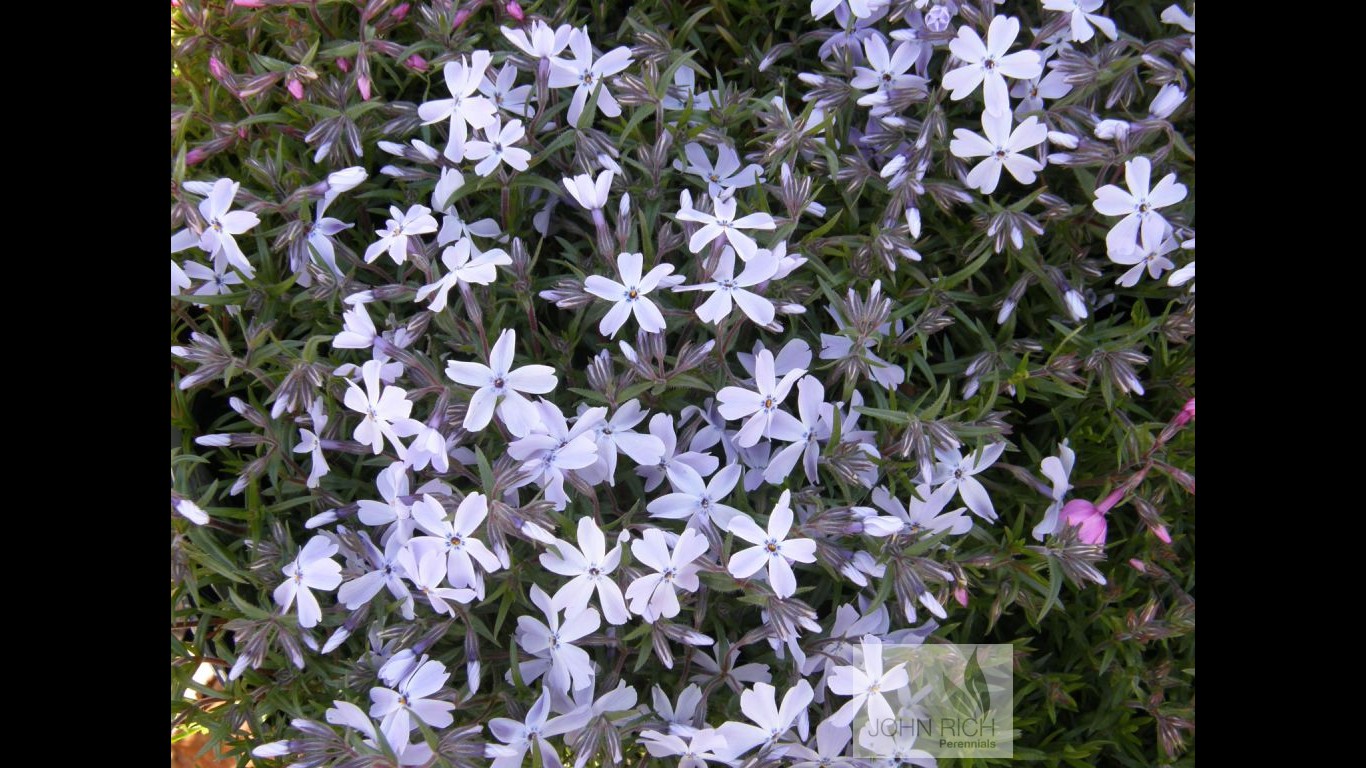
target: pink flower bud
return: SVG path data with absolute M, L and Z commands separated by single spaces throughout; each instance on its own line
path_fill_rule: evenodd
M 1080 499 L 1074 499 L 1066 504 L 1061 511 L 1064 521 L 1069 525 L 1077 526 L 1079 538 L 1084 544 L 1103 546 L 1106 538 L 1107 530 L 1107 523 L 1104 512 L 1088 501 Z
M 390 16 L 396 20 L 401 20 L 406 17 L 410 9 L 410 4 L 405 2 L 397 6 L 390 12 Z
M 419 55 L 413 53 L 404 63 L 410 68 L 419 72 L 425 72 L 428 67 L 427 61 Z
M 525 15 L 523 10 L 516 0 L 509 0 L 504 7 L 507 14 L 519 22 L 525 21 Z
M 956 601 L 963 607 L 967 607 L 968 603 L 968 593 L 965 587 L 959 586 L 954 589 L 954 596 Z
M 1149 526 L 1150 531 L 1161 540 L 1164 544 L 1171 544 L 1172 540 L 1169 533 L 1164 525 L 1158 524 Z
M 1125 488 L 1122 486 L 1113 491 L 1103 500 L 1096 507 L 1101 514 L 1105 514 L 1119 502 L 1125 496 Z
M 233 4 L 240 7 L 253 8 L 261 8 L 265 6 L 264 0 L 233 0 Z
M 195 148 L 187 152 L 185 161 L 187 166 L 195 165 L 208 158 L 208 153 L 201 148 Z
M 1130 559 L 1128 562 L 1131 567 L 1141 573 L 1146 573 L 1146 564 L 1137 559 Z
M 1186 425 L 1195 418 L 1195 398 L 1191 398 L 1185 405 L 1174 421 L 1178 427 Z
M 287 82 L 286 87 L 290 94 L 297 100 L 303 100 L 304 96 L 304 89 L 302 84 L 299 80 L 290 78 Z
M 211 56 L 209 63 L 209 67 L 212 75 L 217 79 L 221 80 L 226 76 L 227 72 L 226 68 L 216 56 Z
M 453 19 L 453 29 L 458 29 L 466 22 L 473 12 L 470 6 L 464 6 L 457 11 Z
M 357 81 L 357 87 L 362 99 L 368 101 L 371 97 L 371 88 L 369 78 L 365 76 L 360 76 Z
M 350 72 L 351 66 L 351 62 L 349 58 L 343 57 L 337 59 L 336 63 L 339 69 L 344 73 Z

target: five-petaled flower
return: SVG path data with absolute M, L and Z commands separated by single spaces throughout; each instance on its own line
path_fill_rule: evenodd
M 942 82 L 944 87 L 951 90 L 951 98 L 956 101 L 966 97 L 982 85 L 986 112 L 994 115 L 1009 114 L 1009 95 L 1005 77 L 1027 80 L 1040 76 L 1043 68 L 1041 57 L 1037 51 L 1027 50 L 1006 54 L 1019 35 L 1020 23 L 1013 17 L 996 16 L 991 21 L 985 43 L 969 25 L 959 27 L 958 36 L 949 43 L 951 53 L 966 65 L 943 74 Z
M 641 329 L 647 333 L 658 333 L 665 330 L 666 324 L 663 316 L 657 305 L 646 296 L 657 287 L 661 279 L 673 272 L 673 265 L 659 264 L 642 276 L 643 258 L 642 253 L 621 253 L 616 260 L 621 282 L 597 275 L 591 275 L 584 279 L 584 287 L 586 291 L 613 304 L 600 323 L 599 330 L 604 336 L 614 337 L 629 316 L 634 315 Z
M 501 421 L 514 436 L 524 436 L 538 423 L 538 416 L 533 405 L 521 394 L 545 394 L 554 390 L 558 381 L 553 368 L 545 365 L 527 365 L 511 371 L 516 339 L 515 330 L 509 329 L 502 332 L 490 351 L 488 365 L 474 362 L 449 361 L 445 374 L 456 383 L 477 388 L 471 398 L 462 427 L 471 432 L 479 432 L 487 426 L 496 410 Z
M 755 384 L 752 390 L 734 386 L 723 387 L 717 394 L 719 413 L 728 420 L 748 418 L 735 437 L 738 447 L 752 447 L 762 436 L 790 442 L 801 438 L 803 431 L 802 422 L 779 408 L 798 378 L 806 374 L 805 369 L 799 368 L 788 371 L 780 381 L 776 381 L 773 354 L 768 350 L 762 350 L 755 358 Z
M 728 531 L 755 546 L 732 553 L 727 570 L 737 578 L 748 578 L 767 566 L 768 581 L 780 599 L 790 597 L 796 593 L 797 584 L 791 562 L 815 563 L 816 542 L 808 538 L 788 539 L 793 520 L 790 504 L 791 490 L 784 490 L 770 516 L 766 531 L 762 529 L 748 516 L 740 514 L 731 519 Z
M 365 416 L 355 429 L 354 438 L 361 443 L 370 445 L 375 455 L 382 453 L 386 437 L 394 447 L 400 458 L 405 458 L 407 451 L 400 438 L 416 435 L 422 428 L 422 423 L 409 417 L 413 406 L 412 401 L 408 400 L 406 390 L 396 386 L 381 386 L 380 375 L 382 364 L 376 360 L 369 360 L 362 367 L 362 376 L 365 386 L 364 391 L 353 381 L 347 380 L 349 388 L 344 398 L 344 404 L 350 409 Z
M 406 213 L 396 206 L 390 206 L 391 217 L 386 223 L 386 229 L 375 232 L 381 238 L 367 247 L 363 259 L 368 263 L 375 261 L 381 253 L 387 253 L 396 264 L 406 263 L 408 256 L 409 238 L 438 231 L 438 225 L 429 208 L 419 204 L 411 206 Z
M 321 607 L 310 590 L 332 591 L 342 583 L 342 566 L 330 558 L 338 552 L 338 544 L 326 536 L 316 535 L 308 541 L 294 560 L 282 569 L 286 579 L 273 591 L 273 599 L 280 607 L 282 612 L 286 612 L 297 599 L 299 625 L 304 628 L 312 628 L 318 624 L 322 616 Z

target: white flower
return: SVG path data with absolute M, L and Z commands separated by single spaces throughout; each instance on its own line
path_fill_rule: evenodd
M 453 588 L 440 586 L 447 573 L 446 558 L 436 548 L 411 543 L 398 553 L 398 562 L 407 576 L 413 583 L 416 591 L 427 598 L 432 608 L 437 612 L 455 616 L 455 610 L 446 601 L 452 601 L 464 604 L 472 602 L 477 596 L 474 590 L 469 588 Z
M 552 59 L 548 85 L 554 88 L 576 87 L 566 118 L 570 126 L 577 125 L 589 96 L 601 81 L 602 88 L 598 96 L 597 109 L 606 117 L 619 117 L 622 109 L 606 85 L 605 78 L 620 72 L 633 63 L 629 47 L 620 46 L 594 60 L 591 41 L 585 28 L 573 30 L 570 34 L 568 44 L 574 59 Z
M 494 79 L 487 76 L 479 84 L 479 91 L 497 107 L 521 118 L 530 118 L 535 113 L 529 103 L 533 89 L 532 85 L 515 86 L 517 70 L 511 61 L 506 61 Z
M 767 325 L 773 321 L 776 312 L 772 301 L 748 289 L 772 278 L 779 265 L 778 258 L 773 252 L 760 250 L 737 277 L 734 273 L 735 251 L 729 246 L 724 246 L 710 281 L 696 285 L 675 287 L 673 291 L 708 291 L 714 294 L 695 309 L 698 316 L 704 323 L 718 324 L 730 314 L 736 304 L 751 321 L 759 325 Z
M 408 241 L 410 237 L 437 232 L 438 225 L 429 208 L 421 205 L 412 205 L 406 213 L 396 206 L 390 206 L 391 217 L 386 223 L 386 229 L 375 232 L 381 239 L 367 247 L 364 258 L 367 263 L 371 263 L 386 251 L 397 265 L 407 262 Z
M 202 296 L 225 295 L 232 292 L 232 286 L 243 284 L 242 278 L 236 273 L 227 271 L 228 266 L 225 262 L 215 261 L 213 270 L 196 262 L 186 262 L 184 274 L 193 279 L 206 281 L 193 294 Z
M 1059 99 L 1071 92 L 1073 86 L 1066 81 L 1066 75 L 1061 71 L 1054 69 L 1039 77 L 1017 81 L 1010 91 L 1010 95 L 1021 100 L 1013 112 L 1017 118 L 1023 118 L 1030 112 L 1041 111 L 1045 109 L 1044 99 Z M 1070 148 L 1076 148 L 1074 143 Z
M 611 184 L 615 174 L 612 170 L 603 170 L 594 181 L 592 174 L 582 174 L 562 180 L 563 185 L 573 198 L 577 202 L 586 210 L 600 213 L 610 202 Z
M 502 332 L 490 351 L 489 365 L 472 362 L 451 361 L 447 364 L 446 375 L 457 383 L 478 388 L 471 397 L 462 426 L 469 432 L 479 432 L 486 427 L 494 414 L 496 405 L 499 418 L 513 435 L 519 437 L 526 436 L 537 423 L 537 414 L 534 407 L 521 393 L 544 394 L 553 391 L 558 382 L 552 367 L 544 365 L 528 365 L 511 371 L 516 339 L 515 329 L 507 329 Z
M 484 598 L 484 584 L 482 576 L 474 567 L 475 560 L 483 570 L 490 573 L 500 569 L 500 562 L 483 542 L 474 537 L 476 530 L 487 517 L 487 498 L 479 492 L 472 492 L 460 502 L 452 518 L 447 520 L 444 506 L 429 494 L 424 493 L 422 499 L 412 504 L 412 515 L 417 525 L 431 536 L 414 538 L 414 543 L 426 543 L 435 551 L 445 554 L 447 565 L 447 577 L 451 586 L 457 588 L 471 587 L 480 600 Z
M 848 726 L 840 726 L 832 720 L 825 720 L 817 726 L 815 735 L 816 749 L 812 749 L 806 746 L 794 745 L 787 749 L 787 758 L 793 761 L 790 768 L 855 768 L 858 764 L 846 755 L 846 749 L 852 737 L 852 729 Z
M 1070 483 L 1070 474 L 1074 465 L 1075 453 L 1070 448 L 1066 439 L 1059 446 L 1059 455 L 1046 457 L 1042 460 L 1041 469 L 1044 475 L 1052 482 L 1051 503 L 1047 510 L 1043 519 L 1032 531 L 1033 538 L 1042 542 L 1046 536 L 1055 534 L 1061 529 L 1060 512 L 1067 494 L 1073 487 Z
M 331 201 L 341 194 L 356 188 L 368 178 L 368 173 L 363 167 L 353 166 L 329 173 L 326 182 L 326 189 L 324 200 Z
M 855 66 L 850 85 L 859 90 L 881 92 L 916 88 L 924 89 L 928 81 L 924 78 L 915 75 L 907 74 L 915 62 L 921 45 L 910 42 L 902 42 L 890 55 L 886 44 L 880 36 L 874 35 L 863 41 L 868 67 Z M 863 98 L 858 103 L 866 105 Z
M 933 493 L 929 484 L 919 484 L 906 504 L 891 495 L 883 485 L 875 488 L 871 497 L 874 504 L 889 514 L 884 516 L 868 516 L 863 519 L 864 531 L 868 536 L 883 537 L 898 535 L 916 536 L 926 532 L 932 535 L 947 531 L 954 536 L 966 534 L 972 527 L 971 519 L 963 515 L 963 507 L 944 513 L 944 508 L 954 495 L 954 489 L 946 486 Z
M 311 453 L 311 470 L 305 485 L 309 488 L 317 488 L 321 478 L 330 472 L 321 445 L 320 436 L 328 421 L 325 405 L 322 397 L 315 397 L 307 408 L 312 420 L 313 430 L 300 428 L 300 442 L 293 448 L 294 453 Z
M 376 487 L 384 501 L 358 500 L 358 519 L 366 525 L 375 526 L 397 523 L 393 532 L 387 535 L 406 541 L 413 533 L 415 527 L 411 507 L 401 499 L 409 494 L 410 484 L 405 463 L 400 461 L 392 463 L 378 474 L 376 481 Z
M 777 353 L 774 357 L 774 370 L 775 376 L 784 376 L 790 371 L 798 369 L 806 369 L 811 364 L 812 356 L 811 348 L 807 342 L 799 338 L 794 338 L 786 343 Z M 752 353 L 737 352 L 736 357 L 752 381 L 755 371 L 755 357 L 766 348 L 761 341 L 756 340 L 752 349 Z
M 815 563 L 816 542 L 810 538 L 787 539 L 793 520 L 790 504 L 790 490 L 784 490 L 769 518 L 766 532 L 747 516 L 741 513 L 731 519 L 728 531 L 755 546 L 733 553 L 727 567 L 731 575 L 741 579 L 748 578 L 767 566 L 767 578 L 779 598 L 786 598 L 795 594 L 798 585 L 790 562 Z
M 444 664 L 436 660 L 427 660 L 397 686 L 397 690 L 379 687 L 371 688 L 370 695 L 372 705 L 369 713 L 371 717 L 382 718 L 380 730 L 391 744 L 406 744 L 411 730 L 417 726 L 411 719 L 418 720 L 433 728 L 440 729 L 448 727 L 455 721 L 451 712 L 456 706 L 452 703 L 427 697 L 434 695 L 446 684 L 450 676 Z
M 845 666 L 836 667 L 829 680 L 829 688 L 834 694 L 853 697 L 829 718 L 840 726 L 848 726 L 860 709 L 866 706 L 868 722 L 881 723 L 894 717 L 893 711 L 885 695 L 909 685 L 909 677 L 902 662 L 883 672 L 882 641 L 875 635 L 870 634 L 863 637 L 861 642 L 863 667 Z
M 375 338 L 379 335 L 373 322 L 369 316 L 364 304 L 356 304 L 343 313 L 344 329 L 334 337 L 332 344 L 335 349 L 367 349 L 373 346 Z
M 540 19 L 533 19 L 529 31 L 504 27 L 499 28 L 503 35 L 518 48 L 530 57 L 538 60 L 559 55 L 569 43 L 571 36 L 575 30 L 568 24 L 553 29 Z
M 466 146 L 465 159 L 480 160 L 475 169 L 476 174 L 482 177 L 490 175 L 500 163 L 505 163 L 512 168 L 521 171 L 527 170 L 531 156 L 529 151 L 513 145 L 526 135 L 521 120 L 510 120 L 505 127 L 497 116 L 484 130 L 486 141 L 469 141 Z
M 247 211 L 231 211 L 232 204 L 240 184 L 229 179 L 223 178 L 216 181 L 198 207 L 206 226 L 197 236 L 188 228 L 171 237 L 171 252 L 176 253 L 194 245 L 213 256 L 216 262 L 225 261 L 240 270 L 247 278 L 254 277 L 254 269 L 236 242 L 234 236 L 243 234 L 260 223 L 257 214 Z
M 1151 118 L 1167 119 L 1186 99 L 1186 95 L 1176 83 L 1168 83 L 1162 87 L 1152 101 L 1149 109 Z
M 1088 42 L 1094 35 L 1093 23 L 1111 40 L 1117 39 L 1117 28 L 1113 21 L 1095 13 L 1103 5 L 1103 0 L 1042 0 L 1043 9 L 1071 14 L 1071 40 L 1078 42 Z
M 806 710 L 814 695 L 812 688 L 806 680 L 801 680 L 787 691 L 780 707 L 776 700 L 776 689 L 768 683 L 756 683 L 753 688 L 743 692 L 740 697 L 742 711 L 754 724 L 731 721 L 724 723 L 718 730 L 727 742 L 726 755 L 734 760 L 760 745 L 777 743 L 800 719 L 802 735 L 806 732 Z M 786 746 L 771 750 L 768 754 L 774 757 L 786 755 Z
M 1158 210 L 1186 199 L 1187 188 L 1176 181 L 1176 173 L 1169 173 L 1150 189 L 1151 164 L 1147 158 L 1141 156 L 1125 162 L 1127 192 L 1114 185 L 1106 185 L 1097 189 L 1093 208 L 1103 215 L 1125 217 L 1107 233 L 1106 242 L 1109 255 L 1113 259 L 1115 255 L 1124 255 L 1138 247 L 1140 232 L 1144 242 L 1159 243 L 1171 227 Z
M 501 249 L 496 248 L 481 252 L 476 252 L 470 239 L 465 237 L 442 250 L 441 260 L 448 272 L 436 282 L 425 285 L 416 292 L 415 301 L 422 301 L 429 296 L 434 296 L 429 306 L 430 311 L 439 312 L 445 308 L 450 290 L 461 284 L 489 285 L 498 277 L 496 267 L 511 265 L 512 261 L 509 255 Z
M 1173 269 L 1176 265 L 1166 256 L 1179 247 L 1170 230 L 1157 246 L 1152 246 L 1141 234 L 1142 246 L 1121 254 L 1109 253 L 1110 260 L 1120 265 L 1133 265 L 1115 283 L 1128 288 L 1136 285 L 1145 269 L 1153 280 L 1160 279 L 1163 272 Z
M 467 148 L 468 128 L 485 129 L 494 121 L 496 109 L 492 101 L 482 96 L 473 95 L 480 85 L 491 60 L 491 54 L 484 50 L 475 50 L 469 60 L 462 56 L 459 61 L 450 61 L 443 66 L 443 77 L 452 98 L 435 100 L 423 103 L 418 108 L 418 115 L 426 125 L 450 118 L 449 142 L 445 155 L 456 163 L 466 156 Z
M 407 575 L 401 564 L 399 556 L 407 541 L 397 536 L 390 537 L 382 553 L 364 532 L 358 532 L 364 547 L 363 554 L 373 570 L 368 570 L 364 574 L 341 585 L 338 591 L 338 599 L 349 610 L 354 611 L 369 602 L 383 588 L 387 588 L 392 596 L 400 602 L 402 615 L 408 620 L 412 620 L 414 616 L 412 595 L 403 579 Z
M 306 244 L 338 278 L 345 276 L 336 263 L 335 245 L 331 238 L 344 230 L 354 227 L 354 223 L 346 223 L 334 218 L 325 216 L 326 209 L 334 198 L 330 194 L 318 202 L 316 214 L 313 223 L 307 226 Z
M 755 389 L 749 390 L 733 386 L 724 387 L 717 393 L 718 409 L 723 417 L 730 421 L 750 417 L 735 436 L 738 447 L 748 447 L 756 444 L 761 436 L 789 441 L 799 439 L 802 433 L 802 425 L 797 419 L 779 408 L 793 385 L 806 371 L 800 368 L 789 371 L 780 381 L 776 381 L 773 355 L 767 350 L 763 350 L 755 358 Z
M 699 730 L 692 724 L 697 721 L 698 710 L 701 703 L 701 689 L 695 684 L 690 684 L 679 694 L 676 705 L 672 704 L 664 690 L 656 684 L 652 689 L 652 703 L 654 712 L 668 725 L 668 733 L 680 737 L 690 737 Z
M 287 579 L 274 590 L 273 599 L 283 612 L 287 612 L 297 598 L 299 626 L 307 629 L 316 626 L 322 617 L 321 607 L 311 591 L 315 589 L 329 591 L 336 589 L 342 582 L 341 565 L 330 559 L 338 550 L 338 544 L 325 536 L 317 535 L 308 541 L 293 561 L 282 569 Z
M 799 421 L 803 430 L 801 436 L 770 458 L 762 476 L 769 484 L 780 485 L 791 473 L 798 459 L 802 458 L 805 475 L 811 483 L 817 483 L 817 470 L 820 451 L 819 441 L 829 439 L 832 435 L 834 407 L 824 401 L 824 386 L 813 376 L 803 376 L 798 383 L 798 409 Z
M 642 331 L 649 333 L 659 333 L 665 330 L 666 322 L 657 305 L 646 296 L 657 287 L 661 279 L 673 271 L 672 265 L 659 264 L 642 277 L 643 257 L 641 253 L 621 253 L 616 259 L 621 282 L 597 275 L 591 275 L 584 279 L 585 291 L 614 304 L 600 322 L 599 329 L 604 336 L 614 337 L 629 316 L 634 315 Z
M 191 281 L 189 277 L 181 267 L 173 260 L 171 260 L 170 291 L 170 295 L 179 295 L 183 290 L 187 290 L 191 285 Z
M 563 489 L 564 472 L 587 468 L 597 461 L 597 447 L 594 430 L 606 415 L 606 407 L 590 408 L 578 415 L 572 430 L 558 407 L 542 398 L 533 407 L 539 422 L 533 432 L 509 444 L 507 451 L 515 460 L 523 462 L 530 474 L 525 482 L 538 482 L 545 490 L 545 498 L 554 502 L 558 511 L 564 509 L 569 500 Z
M 525 721 L 521 723 L 511 719 L 500 717 L 492 718 L 488 724 L 490 732 L 503 744 L 485 744 L 484 756 L 492 760 L 489 768 L 522 768 L 527 750 L 534 744 L 540 752 L 542 768 L 562 768 L 557 749 L 547 740 L 551 737 L 562 734 L 577 727 L 574 715 L 566 715 L 547 720 L 550 709 L 550 691 L 545 691 L 527 713 Z
M 689 241 L 690 252 L 698 253 L 710 242 L 723 234 L 728 243 L 733 246 L 743 261 L 750 261 L 756 255 L 757 243 L 741 230 L 772 230 L 776 228 L 776 222 L 769 214 L 760 212 L 752 213 L 738 219 L 735 218 L 737 204 L 733 197 L 720 197 L 712 199 L 714 214 L 697 211 L 692 206 L 691 195 L 685 190 L 681 195 L 681 208 L 676 215 L 677 220 L 700 223 L 704 225 L 693 234 Z
M 1191 281 L 1190 293 L 1195 293 L 1195 285 L 1192 281 L 1194 280 L 1196 270 L 1194 260 L 1171 273 L 1168 279 L 1168 285 L 1173 286 L 1179 286 Z M 1194 240 L 1193 238 L 1181 244 L 1183 249 L 1194 249 Z
M 334 701 L 334 706 L 325 712 L 325 718 L 328 723 L 345 726 L 359 731 L 366 736 L 362 743 L 378 751 L 378 736 L 375 726 L 360 708 L 350 702 Z M 433 756 L 431 748 L 423 742 L 409 743 L 407 734 L 397 741 L 389 739 L 386 733 L 385 739 L 394 751 L 400 766 L 422 766 L 432 762 Z
M 655 435 L 638 433 L 633 430 L 649 413 L 641 408 L 638 399 L 633 399 L 618 407 L 611 418 L 599 422 L 596 428 L 597 462 L 590 467 L 580 471 L 580 476 L 593 485 L 606 480 L 611 486 L 615 484 L 618 453 L 624 453 L 639 465 L 651 465 L 660 461 L 664 450 L 663 442 Z
M 960 26 L 957 37 L 949 43 L 951 53 L 967 65 L 944 74 L 942 82 L 945 88 L 952 89 L 951 98 L 956 101 L 965 98 L 982 85 L 986 112 L 995 115 L 1009 114 L 1009 98 L 1005 77 L 1027 80 L 1038 77 L 1042 72 L 1042 59 L 1037 51 L 1025 50 L 1010 54 L 1006 53 L 1017 38 L 1020 28 L 1019 21 L 1013 17 L 995 16 L 990 23 L 986 42 L 968 25 Z
M 731 520 L 742 513 L 723 502 L 729 497 L 740 477 L 743 468 L 734 464 L 727 466 L 706 482 L 693 467 L 680 462 L 667 472 L 673 491 L 650 502 L 647 506 L 648 513 L 656 519 L 685 519 L 689 521 L 689 529 L 701 523 L 701 518 L 709 520 L 721 530 L 726 530 Z
M 595 590 L 605 618 L 613 625 L 625 624 L 629 618 L 621 589 L 611 575 L 620 563 L 621 549 L 620 543 L 607 553 L 605 537 L 592 517 L 586 516 L 578 520 L 577 536 L 579 547 L 557 538 L 555 545 L 558 555 L 548 549 L 540 555 L 540 563 L 546 570 L 572 578 L 556 592 L 553 601 L 554 607 L 567 610 L 567 615 L 578 615 L 587 605 Z
M 708 194 L 718 200 L 726 191 L 753 186 L 757 183 L 762 173 L 762 167 L 756 164 L 743 165 L 737 153 L 731 146 L 723 144 L 718 147 L 717 161 L 713 164 L 707 155 L 704 147 L 696 143 L 690 143 L 685 146 L 685 153 L 689 164 L 685 166 L 680 162 L 675 160 L 674 167 L 682 172 L 701 177 L 708 185 Z M 691 71 L 685 67 L 679 71 Z
M 379 378 L 382 365 L 379 361 L 371 360 L 362 365 L 362 375 L 365 385 L 365 391 L 348 379 L 348 390 L 343 401 L 347 407 L 364 415 L 363 421 L 356 427 L 353 437 L 359 442 L 370 445 L 375 455 L 382 453 L 386 437 L 394 447 L 400 458 L 406 458 L 406 448 L 398 438 L 415 435 L 422 427 L 421 423 L 409 417 L 414 403 L 406 398 L 406 390 L 393 385 L 381 387 Z
M 546 617 L 545 624 L 532 616 L 520 616 L 517 621 L 516 641 L 525 652 L 537 658 L 520 664 L 520 671 L 524 681 L 532 682 L 545 673 L 547 686 L 552 692 L 568 696 L 570 692 L 593 684 L 594 676 L 592 661 L 587 652 L 573 644 L 598 629 L 601 623 L 598 611 L 588 608 L 566 612 L 563 624 L 560 619 L 560 609 L 540 587 L 534 584 L 530 587 L 530 598 Z
M 713 91 L 697 91 L 695 82 L 696 78 L 696 72 L 685 64 L 674 71 L 673 88 L 661 99 L 661 104 L 665 110 L 684 110 L 688 105 L 689 98 L 692 99 L 694 113 L 708 112 L 712 107 Z
M 933 476 L 930 481 L 931 485 L 938 486 L 936 492 L 946 488 L 955 489 L 969 509 L 975 514 L 989 521 L 994 521 L 997 517 L 991 499 L 984 486 L 974 476 L 991 466 L 1002 454 L 1006 446 L 1006 442 L 997 442 L 964 456 L 957 450 L 936 449 L 938 459 Z M 944 491 L 952 496 L 951 491 Z
M 644 730 L 640 732 L 641 743 L 652 757 L 660 758 L 676 756 L 680 758 L 676 768 L 707 768 L 709 761 L 726 763 L 730 760 L 725 756 L 728 752 L 726 739 L 719 734 L 716 729 L 706 728 L 689 732 L 687 742 L 681 736 L 671 732 L 666 734 L 651 730 Z
M 1023 155 L 1022 151 L 1041 143 L 1047 138 L 1047 128 L 1033 116 L 1026 118 L 1012 133 L 1011 126 L 1012 119 L 1009 111 L 995 115 L 984 111 L 981 119 L 986 138 L 966 129 L 956 128 L 949 148 L 954 155 L 961 158 L 986 157 L 967 174 L 966 185 L 979 189 L 984 194 L 990 194 L 996 189 L 1003 166 L 1021 184 L 1032 184 L 1044 166 L 1034 158 Z
M 659 618 L 672 618 L 682 610 L 675 593 L 678 588 L 691 593 L 696 591 L 700 583 L 697 574 L 700 568 L 694 561 L 709 550 L 708 541 L 694 529 L 688 528 L 679 536 L 671 553 L 663 532 L 655 528 L 649 528 L 643 533 L 643 538 L 632 542 L 632 552 L 636 560 L 655 571 L 632 582 L 625 593 L 631 611 L 652 624 Z
M 663 481 L 670 471 L 681 465 L 686 465 L 692 468 L 702 477 L 709 476 L 717 470 L 719 461 L 715 456 L 690 450 L 682 453 L 677 453 L 677 440 L 678 434 L 674 426 L 674 419 L 671 414 L 658 413 L 651 418 L 649 425 L 649 433 L 661 441 L 663 449 L 658 461 L 652 465 L 641 464 L 636 470 L 636 474 L 644 478 L 644 490 L 648 492 L 656 489 Z

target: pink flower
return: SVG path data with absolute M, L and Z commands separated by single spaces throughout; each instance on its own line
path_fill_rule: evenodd
M 504 7 L 507 14 L 519 22 L 525 21 L 524 11 L 516 0 L 510 0 L 506 2 Z
M 1087 500 L 1075 499 L 1066 504 L 1061 511 L 1062 517 L 1067 524 L 1080 527 L 1078 533 L 1081 541 L 1086 544 L 1103 546 L 1106 538 L 1107 528 L 1107 522 L 1105 518 L 1105 512 Z

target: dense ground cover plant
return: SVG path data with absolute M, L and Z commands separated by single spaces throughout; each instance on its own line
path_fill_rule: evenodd
M 851 706 L 877 697 L 834 680 L 841 650 L 870 636 L 898 642 L 1002 642 L 1016 646 L 1016 757 L 1055 765 L 1194 763 L 1194 7 L 1121 0 L 860 0 L 589 3 L 184 1 L 172 3 L 171 591 L 173 735 L 195 728 L 240 760 L 297 765 L 820 764 L 844 748 Z

